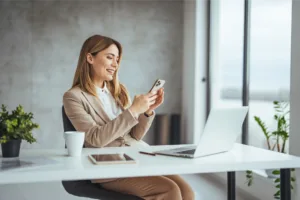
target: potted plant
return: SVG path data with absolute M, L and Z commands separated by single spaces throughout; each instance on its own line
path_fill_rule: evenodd
M 33 117 L 33 113 L 26 113 L 21 105 L 17 106 L 16 109 L 9 113 L 5 105 L 2 105 L 0 113 L 0 141 L 2 149 L 2 157 L 18 157 L 19 155 L 21 140 L 25 140 L 30 143 L 36 142 L 36 140 L 32 134 L 32 130 L 40 126 L 32 121 Z
M 272 131 L 269 130 L 266 125 L 258 116 L 254 116 L 254 119 L 257 123 L 261 129 L 266 139 L 268 150 L 275 151 L 283 153 L 286 153 L 286 144 L 289 137 L 289 103 L 285 102 L 281 102 L 275 101 L 273 103 L 275 111 L 274 118 L 276 122 L 277 126 L 276 130 Z M 273 179 L 275 184 L 275 187 L 279 189 L 278 190 L 274 195 L 275 200 L 276 199 L 280 199 L 280 171 L 279 169 L 276 169 L 272 170 L 266 170 L 266 175 L 267 173 L 268 177 Z M 246 174 L 247 182 L 248 186 L 251 186 L 253 182 L 253 172 L 247 169 Z M 291 177 L 291 188 L 293 189 L 292 183 L 295 182 L 295 177 Z M 294 169 L 291 170 L 294 171 Z

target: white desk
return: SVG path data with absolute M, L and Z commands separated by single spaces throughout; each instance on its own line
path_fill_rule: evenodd
M 24 169 L 17 171 L 4 171 L 0 172 L 0 184 L 40 182 L 68 180 L 78 180 L 102 178 L 132 177 L 143 176 L 165 175 L 176 174 L 210 173 L 219 172 L 229 172 L 228 198 L 235 199 L 235 171 L 242 171 L 256 169 L 281 169 L 282 187 L 282 200 L 290 200 L 290 189 L 289 185 L 290 173 L 290 168 L 300 168 L 300 158 L 294 156 L 278 153 L 240 144 L 235 144 L 234 148 L 228 152 L 200 158 L 192 159 L 163 156 L 151 156 L 138 153 L 138 150 L 131 147 L 92 149 L 83 149 L 83 155 L 80 159 L 67 157 L 65 149 L 53 150 L 39 150 L 35 149 L 27 150 L 22 149 L 19 157 L 38 156 L 42 155 L 57 161 L 57 164 L 45 166 Z M 138 164 L 106 165 L 93 165 L 87 157 L 88 154 L 95 153 L 113 153 L 115 152 L 124 152 L 138 160 Z M 176 146 L 153 146 L 152 149 L 157 150 L 178 147 Z

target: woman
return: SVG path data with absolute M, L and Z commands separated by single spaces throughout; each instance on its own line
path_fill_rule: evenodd
M 162 104 L 164 99 L 164 92 L 162 88 L 157 92 L 139 95 L 135 96 L 131 105 L 128 93 L 125 87 L 119 83 L 118 76 L 119 67 L 122 56 L 122 48 L 120 43 L 110 38 L 98 35 L 94 35 L 86 40 L 83 45 L 80 54 L 72 88 L 64 94 L 63 100 L 66 113 L 76 130 L 86 132 L 84 146 L 97 148 L 111 146 L 122 146 L 129 145 L 142 139 L 150 127 L 155 115 L 154 110 Z M 106 189 L 137 196 L 147 200 L 153 199 L 162 200 L 194 200 L 194 195 L 190 186 L 180 177 L 175 175 L 173 176 L 139 177 L 135 178 L 128 178 L 106 179 L 92 180 L 93 183 L 99 184 Z

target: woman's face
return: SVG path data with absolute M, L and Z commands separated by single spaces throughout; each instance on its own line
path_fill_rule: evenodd
M 92 56 L 91 54 L 88 54 L 87 59 L 88 62 L 92 65 L 93 69 L 93 79 L 95 79 L 103 81 L 109 81 L 113 80 L 113 77 L 118 67 L 119 54 L 119 50 L 115 44 L 113 44 L 109 46 L 109 47 L 102 51 L 96 54 L 96 56 Z

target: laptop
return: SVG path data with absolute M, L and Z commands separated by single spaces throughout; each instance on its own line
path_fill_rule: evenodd
M 189 158 L 193 158 L 206 156 L 219 153 L 226 152 L 232 149 L 237 139 L 242 133 L 242 127 L 243 123 L 248 111 L 248 106 L 241 106 L 243 107 L 229 108 L 213 108 L 210 113 L 199 142 L 197 146 L 184 147 L 158 151 L 154 152 L 155 154 L 162 155 L 182 157 Z

